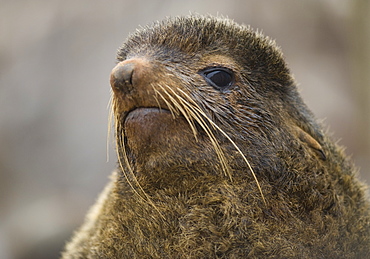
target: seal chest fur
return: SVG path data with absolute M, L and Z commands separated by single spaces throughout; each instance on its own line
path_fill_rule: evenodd
M 355 177 L 355 169 L 339 147 L 326 136 L 297 92 L 296 85 L 278 47 L 273 41 L 248 27 L 239 25 L 228 19 L 198 16 L 171 18 L 155 23 L 132 34 L 118 51 L 117 65 L 112 71 L 110 80 L 113 91 L 112 109 L 115 122 L 115 132 L 117 144 L 118 168 L 107 187 L 91 210 L 82 226 L 67 245 L 61 258 L 322 258 L 368 258 L 370 254 L 370 229 L 369 204 L 366 199 L 363 186 Z

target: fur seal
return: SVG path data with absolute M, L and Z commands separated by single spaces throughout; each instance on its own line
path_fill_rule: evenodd
M 229 19 L 193 15 L 166 19 L 141 29 L 131 35 L 118 51 L 117 57 L 118 63 L 111 73 L 110 81 L 113 91 L 113 110 L 117 145 L 118 167 L 110 182 L 88 215 L 85 222 L 67 245 L 61 258 L 304 258 L 370 258 L 370 224 L 369 203 L 365 196 L 364 185 L 357 180 L 355 168 L 340 148 L 324 132 L 298 94 L 295 82 L 279 49 L 272 40 L 246 26 L 239 25 Z

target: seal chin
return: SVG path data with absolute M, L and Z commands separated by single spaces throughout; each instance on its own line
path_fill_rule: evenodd
M 175 142 L 181 142 L 181 137 L 183 137 L 186 131 L 190 131 L 186 121 L 181 117 L 174 117 L 169 110 L 157 108 L 137 108 L 128 113 L 124 123 L 125 136 L 127 140 L 128 147 L 133 151 L 139 155 L 149 154 L 154 153 L 167 148 L 173 148 L 174 144 L 176 146 Z

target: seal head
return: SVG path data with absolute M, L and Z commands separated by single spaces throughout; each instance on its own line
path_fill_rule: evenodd
M 116 67 L 112 71 L 110 80 L 113 91 L 112 103 L 117 143 L 118 169 L 109 185 L 64 253 L 65 258 L 370 258 L 370 227 L 369 204 L 365 197 L 364 188 L 355 177 L 356 170 L 338 146 L 325 134 L 299 95 L 294 81 L 279 49 L 273 41 L 248 27 L 239 25 L 228 19 L 198 16 L 170 18 L 141 29 L 131 35 L 118 51 Z

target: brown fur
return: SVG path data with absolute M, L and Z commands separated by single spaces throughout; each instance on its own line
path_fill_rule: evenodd
M 370 227 L 369 204 L 365 197 L 364 188 L 355 177 L 355 169 L 339 147 L 327 137 L 301 99 L 280 51 L 271 40 L 245 26 L 241 26 L 227 19 L 197 16 L 171 18 L 144 28 L 131 35 L 118 52 L 118 64 L 111 77 L 119 166 L 111 181 L 89 214 L 84 224 L 66 247 L 63 258 L 299 258 L 370 258 Z M 200 72 L 208 67 L 224 67 L 234 72 L 234 82 L 230 87 L 220 90 L 210 86 Z M 128 64 L 136 69 L 120 81 L 123 66 Z

